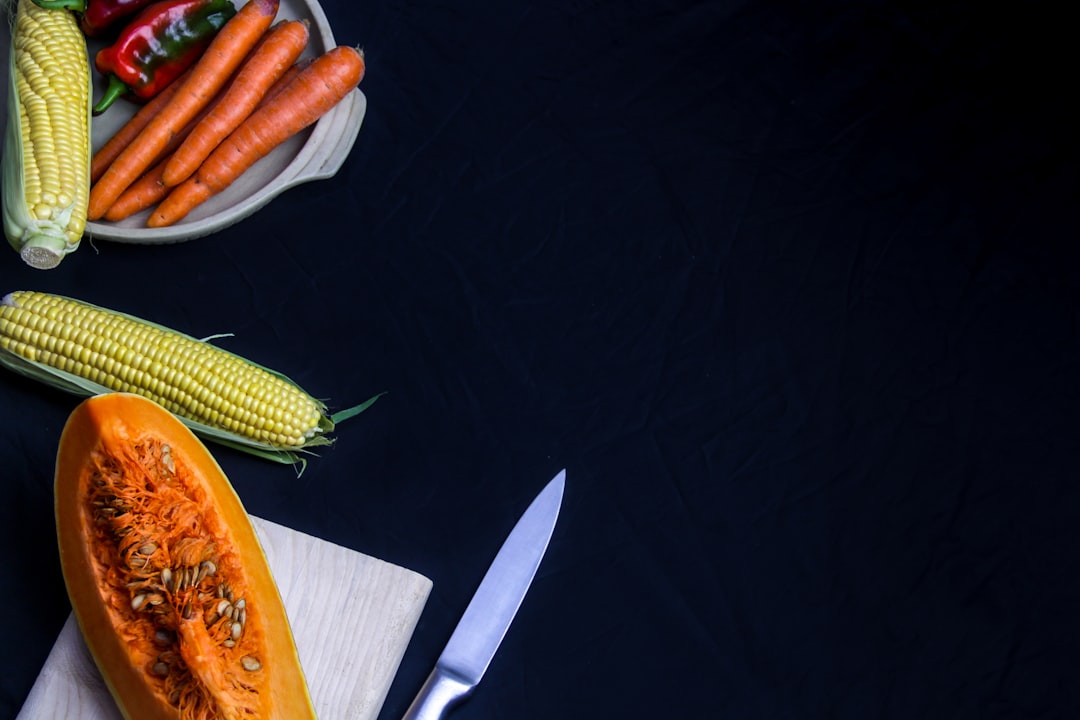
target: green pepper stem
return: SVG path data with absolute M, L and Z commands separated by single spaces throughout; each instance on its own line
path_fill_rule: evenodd
M 108 84 L 101 98 L 93 107 L 93 112 L 95 115 L 103 113 L 115 100 L 128 92 L 130 87 L 114 74 L 111 73 L 107 76 L 108 80 Z
M 44 9 L 55 10 L 69 10 L 74 12 L 81 13 L 85 11 L 87 6 L 87 0 L 32 0 L 35 4 Z

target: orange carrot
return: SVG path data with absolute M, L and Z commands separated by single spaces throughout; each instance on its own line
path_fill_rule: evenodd
M 193 130 L 173 154 L 166 165 L 162 178 L 167 186 L 177 185 L 191 175 L 221 141 L 249 115 L 272 85 L 299 57 L 307 45 L 309 34 L 307 21 L 289 20 L 273 27 L 253 55 L 246 61 L 213 109 Z
M 365 72 L 363 51 L 347 46 L 339 46 L 320 55 L 275 97 L 253 113 L 217 147 L 203 163 L 195 174 L 173 189 L 149 217 L 147 223 L 148 227 L 164 227 L 179 221 L 202 202 L 226 188 L 256 162 L 286 140 L 313 123 L 347 96 L 361 81 Z
M 302 57 L 294 63 L 286 68 L 281 77 L 272 84 L 267 92 L 255 107 L 257 109 L 267 104 L 274 96 L 282 91 L 288 83 L 291 83 L 299 71 L 309 66 L 314 58 L 312 57 Z
M 153 167 L 128 186 L 104 215 L 104 219 L 111 222 L 118 222 L 159 202 L 168 194 L 169 188 L 162 182 L 162 174 L 169 158 L 164 158 Z
M 104 214 L 104 219 L 111 222 L 118 222 L 159 202 L 168 194 L 168 187 L 163 183 L 162 176 L 167 162 L 177 148 L 202 118 L 210 111 L 206 107 L 199 115 L 188 123 L 182 131 L 174 136 L 163 150 L 158 161 L 125 189 Z
M 101 218 L 122 192 L 157 159 L 171 137 L 178 132 L 203 108 L 211 101 L 272 23 L 279 7 L 281 0 L 249 0 L 218 32 L 181 87 L 139 134 L 120 154 L 91 188 L 87 219 L 94 220 Z
M 126 146 L 131 143 L 152 118 L 177 92 L 190 72 L 190 68 L 138 109 L 139 110 L 92 156 L 91 173 L 91 182 L 96 182 Z
M 163 173 L 168 160 L 194 127 L 219 103 L 220 99 L 213 105 L 207 108 L 188 124 L 169 144 L 163 154 L 163 158 L 130 185 L 124 191 L 104 215 L 104 219 L 113 222 L 118 222 L 158 203 L 169 193 L 170 187 L 163 182 Z M 273 84 L 260 101 L 257 107 L 261 107 L 280 92 L 301 69 L 311 62 L 311 58 L 306 58 L 289 66 L 284 74 Z

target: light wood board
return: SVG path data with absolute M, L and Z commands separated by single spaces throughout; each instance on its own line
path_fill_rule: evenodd
M 319 720 L 375 720 L 429 595 L 432 581 L 414 572 L 259 518 L 253 518 L 288 614 Z M 85 645 L 73 615 L 69 616 L 16 720 L 121 720 L 119 713 Z

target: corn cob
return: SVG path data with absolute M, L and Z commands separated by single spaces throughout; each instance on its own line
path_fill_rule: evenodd
M 5 235 L 27 264 L 40 269 L 54 268 L 65 255 L 77 250 L 85 229 L 90 182 L 90 158 L 91 76 L 86 42 L 75 15 L 67 10 L 41 8 L 31 0 L 17 0 L 9 56 L 8 116 L 4 142 L 3 173 L 3 206 Z
M 89 395 L 111 392 L 132 392 L 156 401 L 204 437 L 271 459 L 291 463 L 300 462 L 298 451 L 332 442 L 327 436 L 339 421 L 365 410 L 377 398 L 330 416 L 325 405 L 286 377 L 203 341 L 134 317 L 61 296 L 21 290 L 4 296 L 0 303 L 0 362 L 13 370 L 73 393 Z

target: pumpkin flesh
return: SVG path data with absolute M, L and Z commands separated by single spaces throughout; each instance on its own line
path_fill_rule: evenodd
M 215 460 L 192 432 L 160 405 L 134 394 L 114 393 L 89 398 L 75 409 L 62 432 L 55 476 L 56 516 L 61 565 L 73 610 L 87 644 L 125 719 L 237 720 L 263 719 L 300 720 L 315 716 L 280 596 L 249 516 Z

